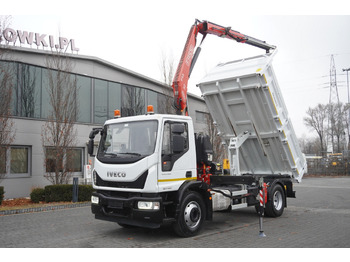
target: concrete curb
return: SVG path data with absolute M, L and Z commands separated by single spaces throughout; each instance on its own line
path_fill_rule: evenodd
M 23 209 L 7 210 L 0 211 L 0 216 L 3 215 L 7 215 L 22 214 L 27 213 L 40 212 L 58 210 L 70 208 L 83 207 L 91 205 L 91 202 L 85 202 L 83 203 L 79 203 L 73 204 L 75 203 L 70 204 L 56 205 L 50 206 L 36 207 Z

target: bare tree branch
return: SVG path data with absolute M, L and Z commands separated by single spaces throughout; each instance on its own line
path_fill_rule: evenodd
M 327 120 L 328 106 L 320 104 L 318 104 L 317 107 L 313 108 L 309 108 L 306 113 L 308 117 L 304 117 L 304 121 L 305 125 L 312 129 L 314 129 L 317 133 L 319 138 L 320 146 L 322 154 L 324 153 L 326 148 L 325 144 L 326 128 Z
M 175 110 L 173 106 L 173 92 L 171 87 L 174 75 L 175 69 L 174 60 L 172 54 L 171 55 L 167 55 L 165 51 L 162 51 L 162 53 L 160 63 L 160 69 L 163 83 L 168 87 L 163 88 L 163 94 L 164 96 L 159 98 L 158 105 L 158 109 L 159 113 L 174 114 L 175 114 Z
M 0 62 L 0 183 L 5 176 L 7 172 L 6 167 L 7 163 L 6 158 L 7 150 L 13 142 L 15 138 L 14 122 L 11 118 L 11 109 L 12 95 L 14 83 L 14 69 L 12 64 L 8 62 Z M 1 32 L 5 28 L 10 24 L 11 16 L 0 16 L 0 28 Z M 0 53 L 0 60 L 3 60 L 6 54 L 6 50 L 1 48 Z M 0 34 L 0 43 L 2 39 Z
M 222 163 L 224 158 L 227 158 L 227 153 L 222 143 L 222 141 L 220 137 L 218 136 L 218 132 L 213 122 L 213 120 L 210 114 L 206 114 L 207 134 L 209 135 L 211 143 L 212 143 L 214 155 L 213 158 L 213 162 L 218 163 Z
M 46 173 L 45 177 L 53 184 L 59 184 L 68 183 L 72 174 L 71 170 L 67 169 L 67 163 L 70 159 L 68 156 L 70 151 L 75 145 L 77 132 L 74 126 L 78 116 L 78 101 L 77 96 L 78 90 L 76 77 L 71 74 L 72 70 L 73 64 L 69 57 L 58 51 L 52 55 L 47 57 L 46 61 L 48 84 L 46 87 L 49 97 L 51 108 L 47 121 L 43 127 L 42 132 L 42 144 L 44 152 Z
M 329 136 L 331 141 L 330 141 L 334 152 L 342 152 L 343 149 L 347 149 L 346 140 L 346 134 L 349 133 L 349 120 L 348 115 L 349 105 L 347 104 L 337 103 L 339 104 L 326 104 L 328 105 L 319 104 L 314 108 L 309 108 L 306 113 L 307 115 L 304 119 L 305 125 L 309 127 L 311 130 L 315 130 L 318 136 L 321 150 L 323 156 L 327 149 L 327 136 Z

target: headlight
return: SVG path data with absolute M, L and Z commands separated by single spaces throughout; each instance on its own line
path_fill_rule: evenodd
M 91 196 L 91 203 L 96 204 L 100 203 L 99 202 L 99 198 L 96 196 Z
M 138 204 L 138 209 L 149 210 L 159 210 L 160 206 L 160 203 L 158 202 L 143 201 L 139 201 Z

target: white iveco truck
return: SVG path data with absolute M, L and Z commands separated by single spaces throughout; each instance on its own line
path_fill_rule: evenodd
M 144 115 L 117 118 L 106 121 L 102 128 L 93 129 L 90 134 L 89 153 L 93 154 L 94 139 L 97 134 L 101 135 L 93 169 L 93 186 L 95 190 L 92 196 L 91 203 L 92 212 L 97 219 L 112 221 L 124 226 L 134 226 L 152 228 L 157 228 L 164 223 L 172 223 L 175 231 L 178 235 L 187 237 L 198 233 L 205 219 L 211 220 L 214 211 L 259 206 L 259 190 L 262 184 L 261 179 L 267 185 L 264 200 L 264 215 L 275 217 L 282 215 L 287 203 L 287 197 L 296 197 L 292 182 L 300 182 L 306 169 L 306 160 L 301 152 L 271 64 L 275 48 L 261 41 L 206 21 L 197 21 L 192 27 L 173 84 L 176 107 L 181 111 L 186 112 L 187 79 L 182 83 L 184 71 L 188 77 L 196 57 L 193 53 L 197 32 L 204 34 L 211 33 L 265 49 L 267 53 L 263 55 L 219 65 L 202 80 L 198 85 L 221 138 L 228 151 L 230 166 L 229 174 L 217 174 L 212 163 L 213 150 L 208 137 L 201 134 L 195 134 L 192 120 L 189 116 L 153 114 L 151 111 Z M 192 63 L 188 64 L 188 56 Z

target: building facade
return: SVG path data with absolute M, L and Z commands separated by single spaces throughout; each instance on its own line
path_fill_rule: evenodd
M 49 170 L 46 164 L 55 158 L 55 154 L 47 154 L 45 160 L 44 151 L 49 149 L 42 146 L 42 131 L 52 107 L 47 90 L 49 80 L 47 62 L 54 53 L 50 51 L 39 50 L 30 48 L 0 46 L 0 68 L 11 67 L 14 73 L 11 106 L 11 118 L 14 124 L 15 140 L 6 150 L 5 156 L 0 160 L 5 168 L 0 169 L 3 178 L 0 183 L 5 188 L 5 198 L 28 197 L 33 188 L 43 187 L 51 183 L 44 176 Z M 108 119 L 113 118 L 115 109 L 120 109 L 123 116 L 145 114 L 147 105 L 153 105 L 155 113 L 167 113 L 172 102 L 172 91 L 170 87 L 162 83 L 104 60 L 95 57 L 67 54 L 67 56 L 73 65 L 69 73 L 77 84 L 76 102 L 77 114 L 75 128 L 77 132 L 76 145 L 70 149 L 70 161 L 65 164 L 74 172 L 72 177 L 79 177 L 80 182 L 86 182 L 84 174 L 85 166 L 93 162 L 91 157 L 87 154 L 87 143 L 89 134 L 93 127 L 99 127 Z M 188 94 L 189 114 L 193 119 L 196 132 L 205 132 L 207 126 L 205 117 L 208 113 L 204 100 L 196 95 Z

